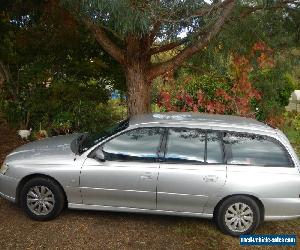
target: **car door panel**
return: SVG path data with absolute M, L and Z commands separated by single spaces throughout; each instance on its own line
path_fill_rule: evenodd
M 209 198 L 218 194 L 224 185 L 226 180 L 226 165 L 192 165 L 188 166 L 179 164 L 160 164 L 157 193 L 157 197 L 158 209 L 163 210 L 168 210 L 182 212 L 186 212 L 201 213 L 203 210 Z
M 155 209 L 156 207 L 156 186 L 159 163 L 134 162 L 128 163 L 129 162 L 108 161 L 100 163 L 96 160 L 88 158 L 84 164 L 80 180 L 83 199 L 83 204 L 94 205 L 132 207 L 138 208 Z

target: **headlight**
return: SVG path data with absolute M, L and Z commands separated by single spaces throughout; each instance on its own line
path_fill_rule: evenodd
M 7 164 L 3 164 L 0 169 L 0 174 L 4 174 L 3 175 L 7 172 L 8 168 L 8 165 Z

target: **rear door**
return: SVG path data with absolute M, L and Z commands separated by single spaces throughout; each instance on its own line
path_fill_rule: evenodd
M 159 210 L 185 212 L 201 213 L 210 197 L 216 196 L 225 183 L 226 177 L 226 166 L 224 163 L 224 156 L 221 138 L 218 132 L 187 128 L 169 128 L 165 144 L 165 160 L 161 163 L 159 172 L 157 192 L 157 207 Z

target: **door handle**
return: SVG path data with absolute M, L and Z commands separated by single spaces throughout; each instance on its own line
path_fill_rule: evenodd
M 214 175 L 208 175 L 204 177 L 203 176 L 203 180 L 206 182 L 216 182 L 218 180 L 218 176 Z
M 146 174 L 139 177 L 143 180 L 149 180 L 153 179 L 153 178 L 152 174 L 147 174 L 146 172 Z

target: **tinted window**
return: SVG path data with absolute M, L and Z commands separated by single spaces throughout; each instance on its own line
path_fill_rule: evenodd
M 205 155 L 205 133 L 202 131 L 194 129 L 175 128 L 173 129 L 169 129 L 167 148 L 166 156 L 165 157 L 167 161 L 186 161 L 199 162 L 203 163 Z
M 226 133 L 224 137 L 224 142 L 227 149 L 227 164 L 243 164 L 247 165 L 270 166 L 290 166 L 291 164 L 287 154 L 283 147 L 277 142 L 267 137 L 263 136 L 242 134 L 234 134 Z
M 207 157 L 206 162 L 209 163 L 223 163 L 223 154 L 222 143 L 220 139 L 220 137 L 218 133 L 213 132 L 211 133 L 207 133 Z
M 106 159 L 109 160 L 154 160 L 157 156 L 158 148 L 160 144 L 161 135 L 163 134 L 163 129 L 159 128 L 141 128 L 139 129 L 131 130 L 114 138 L 108 142 L 103 146 L 103 151 Z

